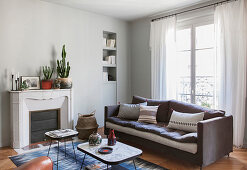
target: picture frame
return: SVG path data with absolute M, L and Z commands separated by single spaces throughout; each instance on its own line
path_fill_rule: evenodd
M 31 90 L 36 90 L 40 89 L 40 76 L 22 76 L 21 79 L 21 84 L 25 81 L 26 81 L 29 87 L 28 89 Z

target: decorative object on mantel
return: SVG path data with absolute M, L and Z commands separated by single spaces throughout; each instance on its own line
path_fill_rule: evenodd
M 29 77 L 25 76 L 22 76 L 21 79 L 21 85 L 25 80 L 28 86 L 28 89 L 31 90 L 40 89 L 40 77 L 38 76 L 27 76 Z
M 113 129 L 111 129 L 109 130 L 108 141 L 108 145 L 110 146 L 114 146 L 116 143 L 116 139 L 115 134 Z
M 65 45 L 63 45 L 62 52 L 62 60 L 57 60 L 57 70 L 58 76 L 61 78 L 57 78 L 61 81 L 61 85 L 60 83 L 62 89 L 68 89 L 72 88 L 72 79 L 67 77 L 69 77 L 70 70 L 70 66 L 68 61 L 66 64 L 66 56 Z
M 27 81 L 25 80 L 21 83 L 20 88 L 22 91 L 28 90 L 29 87 Z
M 54 89 L 60 89 L 61 85 L 59 84 L 61 84 L 61 80 L 57 79 L 56 78 L 54 85 Z
M 13 70 L 11 75 L 12 81 L 12 89 L 10 90 L 14 91 L 14 81 L 15 83 L 16 87 L 16 91 L 18 91 L 20 88 L 20 84 L 19 71 L 16 75 L 16 79 L 14 80 L 14 72 Z
M 97 132 L 95 132 L 89 136 L 89 145 L 92 146 L 97 146 L 101 144 L 102 140 L 101 134 L 100 136 Z
M 52 68 L 48 66 L 43 66 L 43 71 L 44 79 L 42 81 L 42 89 L 51 89 L 52 87 L 53 80 L 52 82 L 51 78 L 53 73 L 53 68 Z
M 14 91 L 14 74 L 11 75 L 12 81 L 12 86 L 11 91 Z
M 90 135 L 94 132 L 98 132 L 97 131 L 99 125 L 97 123 L 96 119 L 94 115 L 95 113 L 95 111 L 89 114 L 81 115 L 83 114 L 78 114 L 78 119 L 77 123 L 76 128 L 79 133 L 78 138 L 81 139 L 88 139 Z

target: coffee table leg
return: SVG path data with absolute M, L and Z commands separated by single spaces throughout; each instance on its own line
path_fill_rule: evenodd
M 59 139 L 58 142 L 58 147 L 57 160 L 57 170 L 58 170 L 59 162 L 58 163 L 59 153 Z
M 136 170 L 135 160 L 133 158 L 133 162 L 135 169 Z
M 81 166 L 80 170 L 82 169 L 86 155 L 85 153 L 84 156 Z
M 50 139 L 50 142 L 48 151 L 47 158 L 49 156 L 50 148 L 52 143 L 52 139 Z
M 72 138 L 72 143 L 74 154 L 74 156 L 77 164 L 77 161 L 75 152 L 73 140 Z

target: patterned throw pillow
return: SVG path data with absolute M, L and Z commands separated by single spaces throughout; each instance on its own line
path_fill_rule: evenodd
M 159 106 L 140 106 L 140 115 L 138 119 L 138 122 L 142 122 L 146 123 L 157 124 L 156 118 L 158 107 Z
M 184 113 L 178 112 L 173 110 L 171 117 L 171 118 L 167 127 L 170 128 L 186 131 L 191 132 L 197 132 L 197 124 L 198 122 L 203 120 L 204 114 L 204 112 L 198 113 Z
M 140 112 L 140 106 L 143 105 L 147 105 L 147 102 L 143 102 L 145 103 L 135 104 L 120 104 L 119 112 L 117 116 L 117 117 L 125 119 L 136 120 L 138 119 Z

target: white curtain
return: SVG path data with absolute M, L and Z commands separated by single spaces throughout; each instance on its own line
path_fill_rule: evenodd
M 214 19 L 215 24 L 216 38 L 217 66 L 217 76 L 218 84 L 217 82 L 218 98 L 219 108 L 226 111 L 227 114 L 233 115 L 233 141 L 235 146 L 239 147 L 243 146 L 245 122 L 246 96 L 246 89 L 247 81 L 246 77 L 247 67 L 247 42 L 246 44 L 247 36 L 247 0 L 239 0 L 234 2 L 224 4 L 216 7 Z
M 174 82 L 175 80 L 172 73 L 175 66 L 173 64 L 175 60 L 174 57 L 177 55 L 174 55 L 175 51 L 175 44 L 176 22 L 176 17 L 169 17 L 171 18 L 164 19 L 157 21 L 151 22 L 150 38 L 151 58 L 151 92 L 152 98 L 157 99 L 168 99 L 175 98 L 176 93 L 175 92 Z

